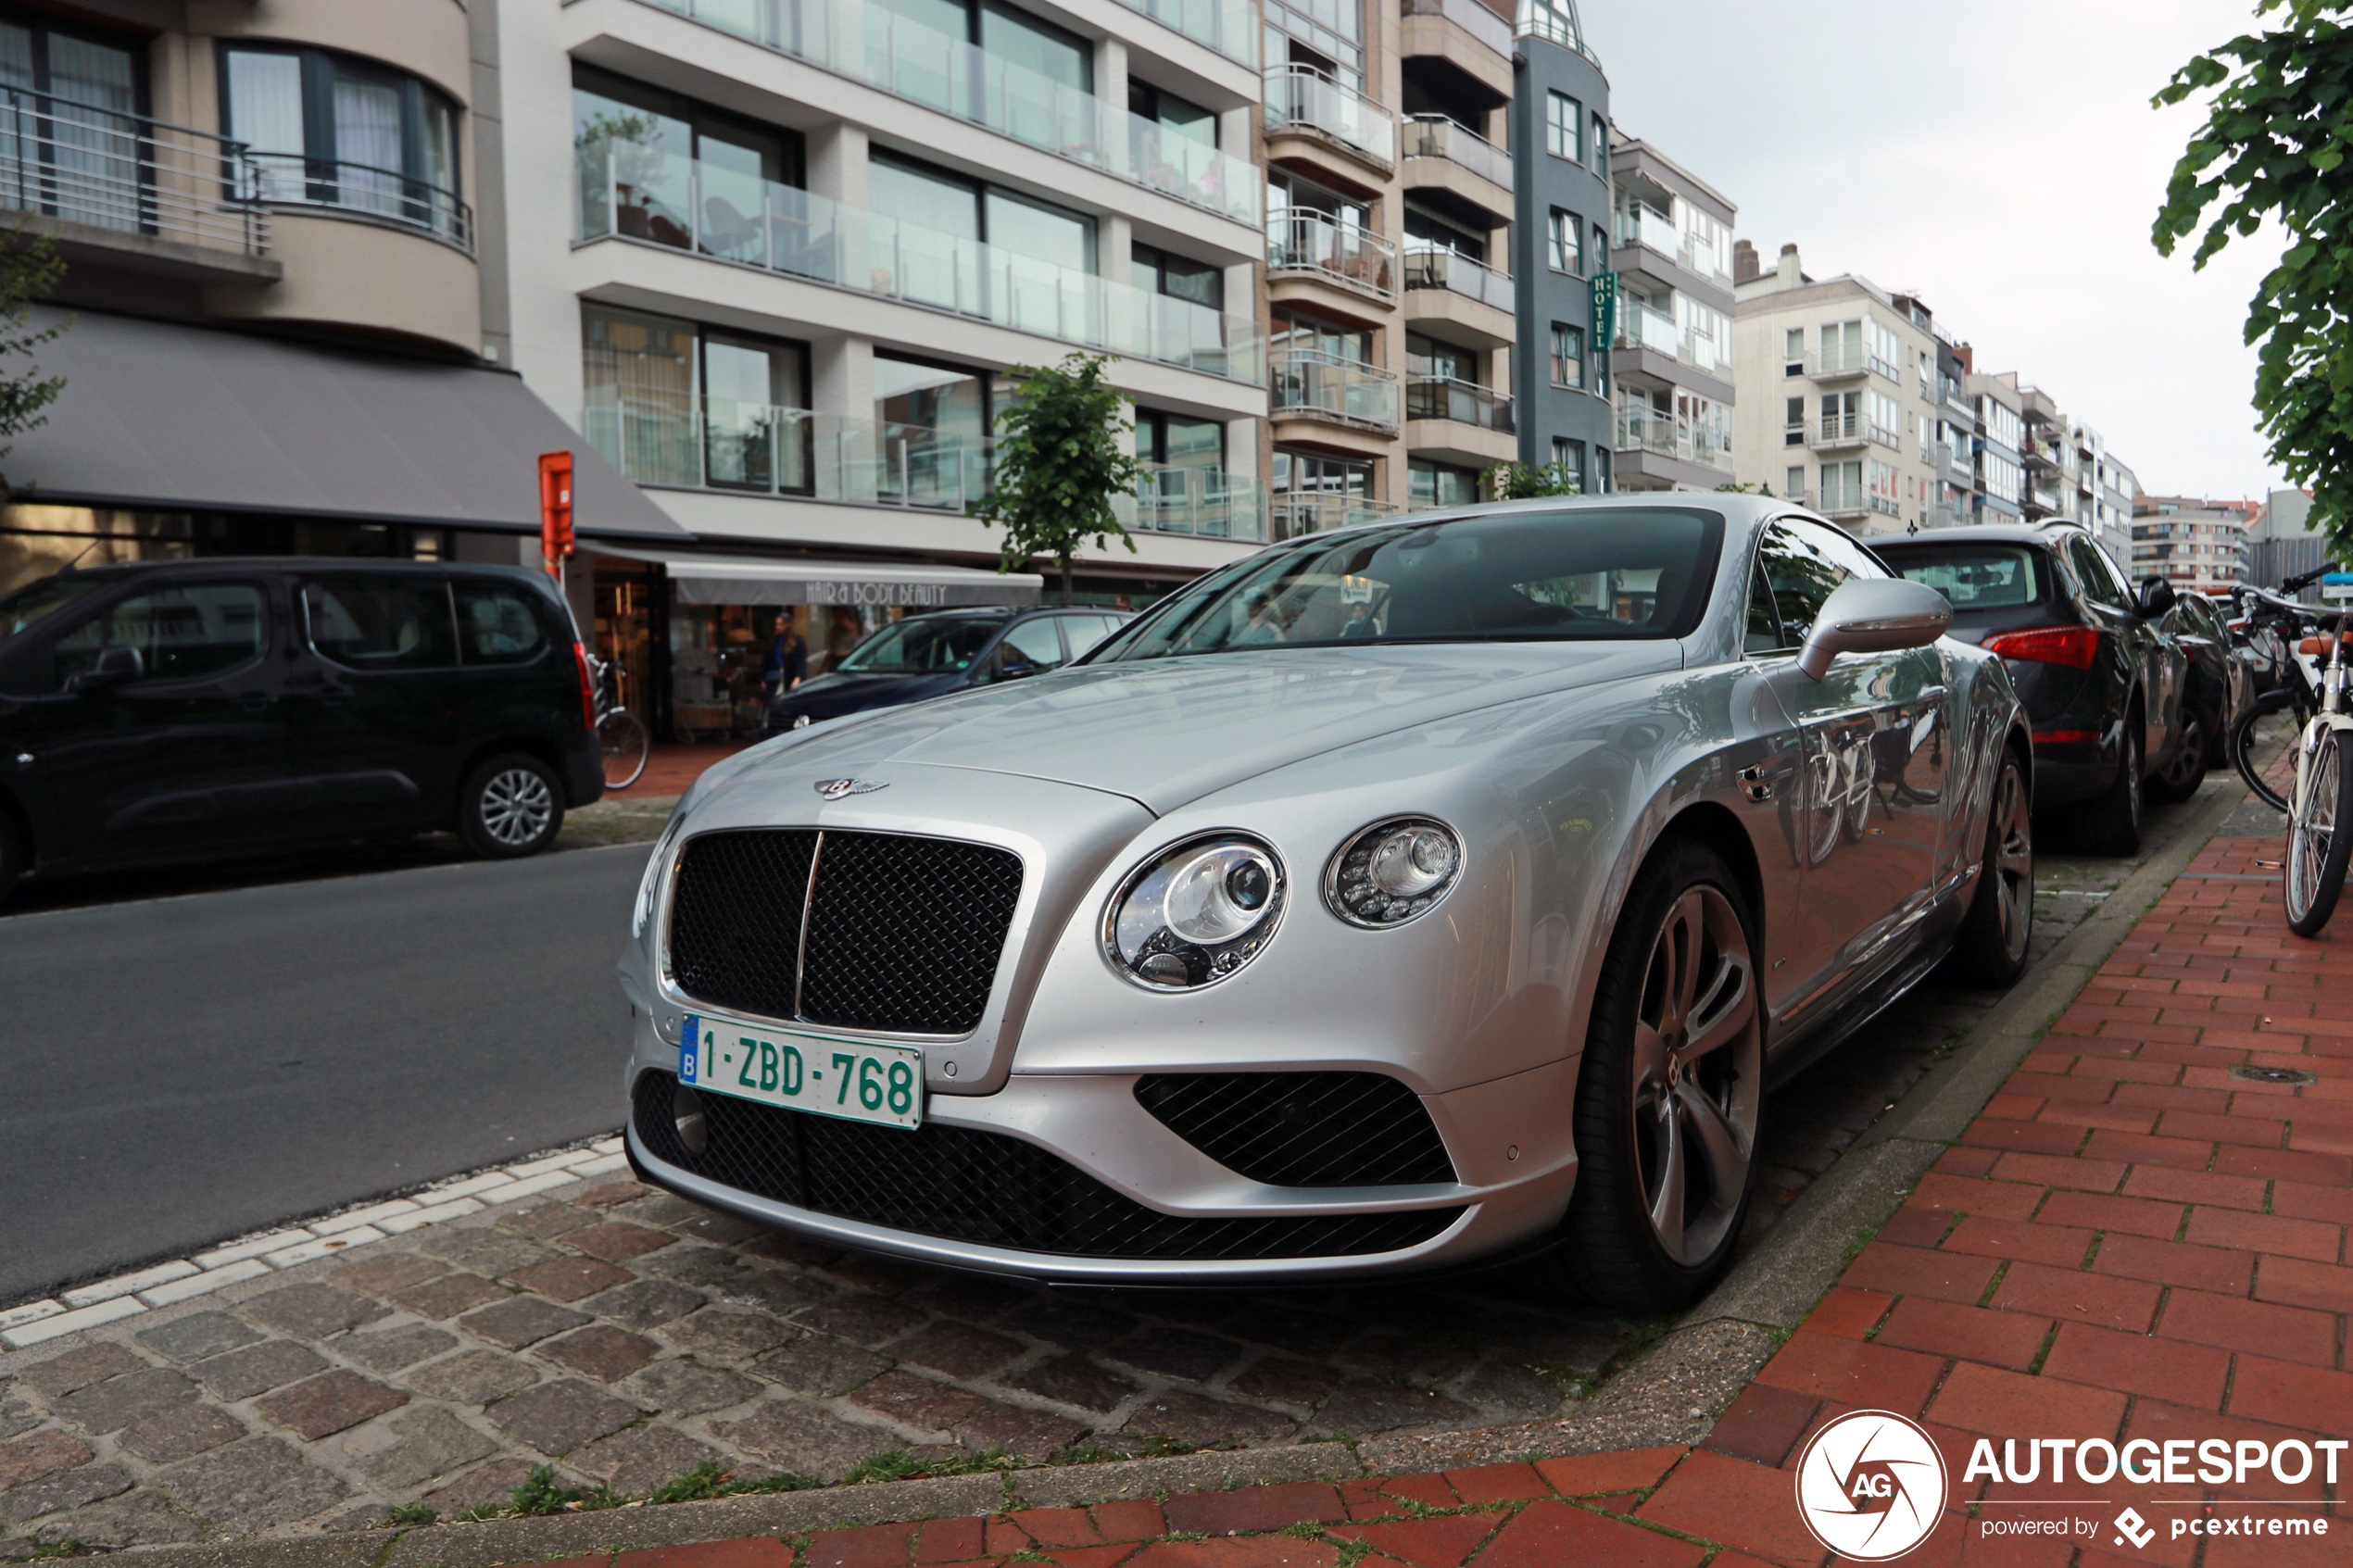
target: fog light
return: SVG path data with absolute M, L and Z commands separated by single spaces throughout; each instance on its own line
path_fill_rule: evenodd
M 675 1130 L 681 1144 L 689 1154 L 698 1156 L 705 1152 L 708 1143 L 708 1130 L 702 1099 L 695 1089 L 680 1084 L 673 1091 L 673 1110 Z

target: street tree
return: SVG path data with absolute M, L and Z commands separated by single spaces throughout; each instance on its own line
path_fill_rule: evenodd
M 2204 225 L 2192 261 L 2198 270 L 2234 239 L 2251 239 L 2270 218 L 2285 230 L 2286 248 L 2250 302 L 2244 337 L 2260 347 L 2253 402 L 2274 464 L 2313 494 L 2313 521 L 2328 528 L 2338 560 L 2353 561 L 2353 32 L 2336 19 L 2345 7 L 2315 0 L 2258 0 L 2259 31 L 2241 35 L 2183 66 L 2152 101 L 2163 107 L 2211 91 L 2207 119 L 2178 160 L 2152 232 L 2157 249 L 2168 257 Z
M 1491 499 L 1501 501 L 1571 495 L 1582 493 L 1581 478 L 1565 464 L 1529 465 L 1514 461 L 1491 463 L 1481 474 Z
M 45 424 L 47 410 L 67 384 L 63 376 L 44 376 L 31 358 L 37 349 L 61 335 L 71 318 L 37 327 L 31 319 L 33 304 L 54 292 L 65 275 L 65 266 L 51 240 L 21 226 L 0 237 L 0 462 L 6 458 L 16 436 Z M 0 501 L 16 495 L 18 489 L 0 472 Z
M 1040 557 L 1056 562 L 1064 603 L 1073 594 L 1073 558 L 1085 544 L 1102 551 L 1115 537 L 1133 554 L 1137 546 L 1113 508 L 1115 495 L 1136 495 L 1148 475 L 1142 464 L 1126 450 L 1121 409 L 1133 400 L 1104 380 L 1110 358 L 1074 353 L 1053 367 L 1015 367 L 1016 400 L 1000 418 L 990 493 L 973 506 L 973 516 L 1001 530 L 1000 572 L 1010 572 Z

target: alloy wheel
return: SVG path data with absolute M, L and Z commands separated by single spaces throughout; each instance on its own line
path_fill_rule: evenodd
M 2187 788 L 2204 773 L 2207 741 L 2200 721 L 2194 717 L 2184 716 L 2183 732 L 2173 759 L 2167 770 L 2167 784 L 2176 790 Z
M 1633 1033 L 1630 1106 L 1642 1197 L 1654 1234 L 1667 1256 L 1689 1267 L 1711 1258 L 1741 1210 L 1754 1158 L 1761 1087 L 1761 1031 L 1754 963 L 1744 929 L 1729 898 L 1713 885 L 1693 885 L 1670 908 L 1652 946 Z
M 482 792 L 480 807 L 484 828 L 500 845 L 512 848 L 530 844 L 546 832 L 556 809 L 552 791 L 544 776 L 527 768 L 510 768 L 494 774 Z
M 2033 850 L 2031 809 L 2023 778 L 2014 765 L 2003 768 L 1993 806 L 1994 884 L 2004 951 L 2014 960 L 2023 954 L 2031 935 L 2033 889 Z

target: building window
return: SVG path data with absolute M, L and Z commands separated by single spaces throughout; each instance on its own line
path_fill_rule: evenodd
M 1553 386 L 1564 388 L 1581 388 L 1584 384 L 1584 330 L 1575 325 L 1554 323 L 1551 329 L 1551 379 Z
M 1805 445 L 1806 441 L 1806 401 L 1803 396 L 1786 398 L 1784 445 L 1792 446 Z
M 1557 92 L 1547 92 L 1546 130 L 1547 151 L 1553 156 L 1580 163 L 1584 161 L 1584 144 L 1582 139 L 1583 112 L 1578 101 Z
M 803 148 L 799 134 L 739 120 L 678 96 L 585 67 L 577 67 L 573 81 L 575 156 L 583 174 L 584 232 L 612 232 L 754 264 L 773 264 L 774 243 L 793 210 L 780 189 L 802 184 Z
M 223 48 L 221 56 L 226 90 L 225 132 L 251 147 L 265 200 L 321 206 L 415 227 L 459 245 L 471 245 L 464 206 L 459 199 L 455 104 L 436 89 L 408 74 L 324 50 L 252 47 L 242 44 Z
M 1408 460 L 1409 509 L 1471 505 L 1478 500 L 1478 475 L 1474 470 L 1414 458 Z
M 1608 135 L 1605 121 L 1600 114 L 1592 116 L 1592 165 L 1596 171 L 1605 177 L 1608 172 Z
M 145 112 L 145 43 L 46 20 L 0 20 L 0 85 L 19 91 L 11 102 L 14 127 L 0 156 L 10 178 L 7 206 L 111 229 L 153 232 L 157 228 L 151 169 L 142 163 L 152 157 L 129 117 Z M 27 138 L 50 138 L 46 148 Z
M 1199 262 L 1139 242 L 1131 248 L 1132 278 L 1137 284 L 1163 295 L 1188 300 L 1222 313 L 1224 301 L 1224 270 L 1213 264 Z
M 1823 463 L 1820 468 L 1820 494 L 1817 505 L 1818 510 L 1828 513 L 1858 511 L 1863 509 L 1863 463 L 1859 460 L 1839 463 Z
M 1088 275 L 1097 272 L 1096 225 L 1091 217 L 914 161 L 876 153 L 869 159 L 869 207 L 877 219 L 895 220 L 909 226 L 982 241 L 996 249 Z M 888 231 L 878 222 L 875 227 L 877 248 L 889 245 Z
M 698 328 L 695 323 L 590 303 L 583 306 L 585 431 L 591 445 L 635 480 L 647 483 L 810 493 L 812 434 L 808 418 L 809 369 L 806 348 L 799 344 Z
M 1585 269 L 1582 239 L 1584 229 L 1582 220 L 1576 215 L 1555 208 L 1551 211 L 1550 264 L 1554 270 L 1582 276 Z
M 1592 271 L 1596 273 L 1607 271 L 1609 264 L 1609 239 L 1606 226 L 1596 222 L 1592 228 L 1592 248 L 1590 252 Z
M 1790 466 L 1785 470 L 1783 498 L 1803 503 L 1805 495 L 1806 472 L 1804 466 Z
M 1553 443 L 1553 464 L 1567 477 L 1575 493 L 1590 493 L 1585 458 L 1585 443 L 1557 436 Z

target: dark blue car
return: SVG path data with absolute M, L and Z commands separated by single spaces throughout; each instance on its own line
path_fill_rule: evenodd
M 900 705 L 975 686 L 1043 673 L 1086 653 L 1131 618 L 1126 612 L 1094 609 L 973 608 L 919 613 L 888 624 L 859 645 L 837 667 L 770 699 L 765 731 L 771 734 L 874 708 Z

